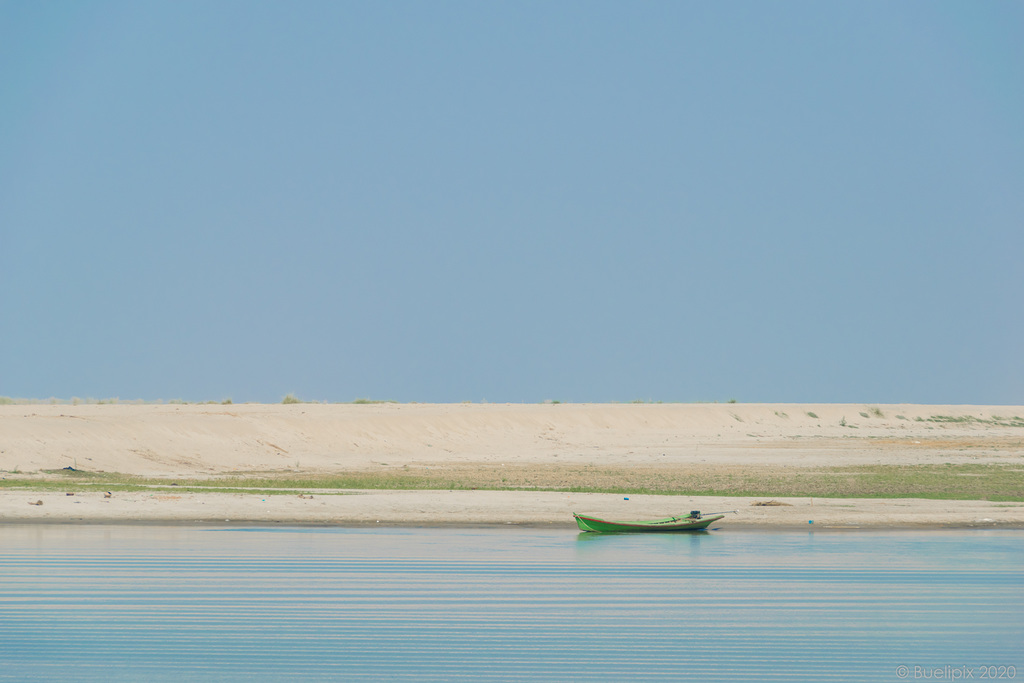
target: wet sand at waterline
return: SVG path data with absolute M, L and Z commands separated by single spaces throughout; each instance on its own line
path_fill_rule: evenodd
M 572 511 L 619 519 L 654 518 L 699 509 L 706 512 L 733 510 L 722 525 L 839 527 L 1024 526 L 1024 503 L 980 500 L 856 497 L 817 497 L 774 495 L 747 496 L 630 494 L 627 482 L 635 474 L 640 482 L 715 480 L 772 481 L 845 468 L 939 466 L 992 467 L 1009 473 L 1024 471 L 1024 407 L 845 404 L 469 404 L 17 405 L 0 405 L 0 475 L 9 480 L 48 481 L 67 476 L 65 466 L 86 473 L 114 473 L 159 478 L 167 485 L 131 491 L 76 490 L 0 488 L 0 520 L 12 522 L 176 522 L 318 524 L 572 524 Z M 171 484 L 239 477 L 249 480 L 307 478 L 353 473 L 380 478 L 428 477 L 440 483 L 431 490 L 322 490 L 210 492 L 175 490 Z M 615 491 L 618 478 L 627 492 L 458 490 L 468 482 L 493 481 L 522 488 L 597 487 Z M 973 470 L 955 476 L 980 476 Z

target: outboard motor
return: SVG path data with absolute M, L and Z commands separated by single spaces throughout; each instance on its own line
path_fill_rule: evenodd
M 698 510 L 693 510 L 690 512 L 690 516 L 695 519 L 700 519 L 701 517 L 701 512 Z

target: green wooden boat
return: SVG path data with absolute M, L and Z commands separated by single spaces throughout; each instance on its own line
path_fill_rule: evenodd
M 670 517 L 662 519 L 647 521 L 611 521 L 572 513 L 580 530 L 587 532 L 639 532 L 643 533 L 658 532 L 678 532 L 704 530 L 711 524 L 723 518 L 725 514 L 718 514 L 706 517 L 701 515 L 699 511 L 694 511 L 687 517 Z

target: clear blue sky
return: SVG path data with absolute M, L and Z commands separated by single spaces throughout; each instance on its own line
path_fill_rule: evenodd
M 276 401 L 289 392 L 309 400 L 492 401 L 717 400 L 1024 404 L 1024 2 L 786 2 L 353 2 L 0 0 L 0 396 Z

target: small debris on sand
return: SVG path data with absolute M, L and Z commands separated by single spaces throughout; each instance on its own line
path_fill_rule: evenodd
M 38 500 L 35 502 L 29 502 L 30 505 L 34 505 L 39 506 L 43 505 L 43 501 L 42 500 Z
M 111 498 L 112 498 L 112 492 L 108 491 L 104 493 L 104 498 L 108 499 Z
M 793 506 L 790 504 L 774 500 L 768 501 L 755 501 L 750 504 L 753 506 Z

